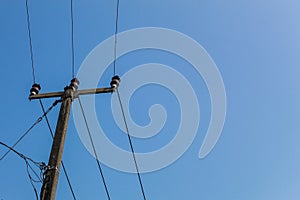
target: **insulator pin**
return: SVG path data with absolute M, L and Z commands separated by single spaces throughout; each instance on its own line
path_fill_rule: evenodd
M 35 83 L 31 86 L 33 87 L 30 89 L 30 96 L 38 94 L 41 88 L 40 84 Z
M 112 80 L 110 84 L 112 88 L 117 88 L 119 85 L 120 81 L 120 77 L 116 75 L 117 76 L 112 77 Z
M 71 81 L 71 82 L 70 86 L 74 88 L 74 90 L 77 90 L 80 83 L 78 79 L 77 78 L 73 78 Z

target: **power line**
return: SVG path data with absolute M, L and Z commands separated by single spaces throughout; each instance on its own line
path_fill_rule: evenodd
M 30 19 L 28 5 L 28 0 L 26 0 L 26 8 L 27 24 L 27 28 L 29 40 L 30 51 L 31 65 L 32 71 L 33 81 L 35 84 L 36 80 L 35 73 L 34 65 L 33 52 L 32 41 L 30 27 Z
M 60 103 L 60 100 L 56 100 L 46 111 L 47 112 L 42 113 L 44 114 L 38 118 L 30 127 L 14 144 L 13 146 L 12 144 L 12 148 L 13 148 L 28 134 L 36 125 L 40 123 L 45 116 L 56 106 L 59 101 Z M 7 154 L 12 150 L 10 148 L 2 157 L 1 155 L 0 161 L 4 158 L 5 158 Z
M 120 94 L 117 88 L 117 93 L 118 99 L 120 106 L 124 122 L 128 138 L 129 142 L 133 157 L 135 166 L 137 173 L 139 182 L 143 197 L 144 200 L 146 200 L 146 198 L 143 185 L 138 166 L 137 161 L 135 154 L 135 153 L 132 142 L 131 137 L 128 126 L 124 111 L 123 105 L 121 99 Z
M 75 57 L 74 53 L 75 55 L 74 51 L 75 52 L 74 48 L 75 50 L 74 45 L 74 24 L 73 9 L 73 0 L 70 0 L 70 7 L 71 23 L 71 38 L 72 48 L 71 46 L 72 52 L 72 56 L 71 54 L 72 58 L 72 78 L 75 78 Z
M 118 28 L 119 12 L 119 4 L 120 2 L 121 1 L 117 0 L 116 15 L 115 27 L 114 42 L 114 60 L 113 64 L 114 68 L 114 73 L 112 74 L 116 75 L 116 68 L 117 52 L 117 40 Z
M 37 174 L 33 168 L 30 163 L 34 164 L 35 166 L 39 168 L 41 172 L 42 175 L 46 168 L 46 164 L 43 162 L 37 162 L 30 158 L 17 151 L 12 147 L 7 145 L 4 143 L 0 141 L 0 143 L 1 145 L 6 147 L 7 148 L 11 151 L 12 151 L 25 161 L 26 166 L 26 170 L 31 184 L 35 194 L 36 200 L 38 200 L 38 195 L 37 190 L 34 184 L 36 182 L 37 182 L 41 183 L 43 178 Z M 35 180 L 32 176 L 30 172 L 31 170 L 34 174 L 38 179 L 39 180 Z
M 30 182 L 34 191 L 36 199 L 37 200 L 38 200 L 38 193 L 36 188 L 34 184 L 34 182 L 38 182 L 36 181 L 32 178 L 32 177 L 30 173 L 29 168 L 34 172 L 34 171 L 26 159 L 24 159 L 26 164 L 26 169 L 28 176 L 30 180 Z
M 13 146 L 10 146 L 0 141 L 0 143 L 3 147 L 4 146 L 15 153 L 20 157 L 22 158 L 30 161 L 36 165 L 40 164 L 40 162 L 37 162 L 32 159 L 31 158 L 26 156 L 19 152 L 15 150 Z
M 123 118 L 126 129 L 127 134 L 131 150 L 133 156 L 134 162 L 138 177 L 139 182 L 143 197 L 144 200 L 146 200 L 146 198 L 143 185 L 138 166 L 134 150 L 130 134 L 126 118 L 124 112 L 123 106 L 122 103 L 118 89 L 117 88 L 117 93 L 120 106 L 122 113 Z M 117 53 L 117 44 L 118 40 L 117 36 L 118 32 L 119 11 L 120 0 L 117 0 L 116 13 L 115 29 L 114 40 L 114 56 L 113 69 L 114 73 L 112 74 L 116 75 L 116 71 Z
M 72 185 L 70 180 L 66 169 L 63 161 L 61 161 L 61 164 L 65 175 L 68 183 L 68 185 L 72 194 L 73 199 L 76 200 L 76 198 Z M 54 136 L 54 135 L 52 130 L 47 116 L 45 116 L 46 122 L 51 136 L 53 140 Z M 39 100 L 43 113 L 45 113 L 46 112 L 44 108 L 44 106 L 42 101 L 41 99 Z
M 85 114 L 84 109 L 81 102 L 80 98 L 78 95 L 78 99 L 80 106 L 81 110 L 84 120 L 89 136 L 90 141 L 92 145 L 93 150 L 97 163 L 98 168 L 104 185 L 106 193 L 108 200 L 110 200 L 110 197 L 107 185 L 106 184 L 106 183 L 102 169 L 100 163 L 95 147 L 91 133 L 89 128 Z
M 26 0 L 26 5 L 27 23 L 27 27 L 29 39 L 30 49 L 31 62 L 32 70 L 33 81 L 35 84 L 36 80 L 34 64 L 33 54 L 32 41 L 30 25 L 30 19 L 28 5 L 28 0 Z M 74 48 L 73 29 L 73 13 L 72 0 L 71 0 L 71 4 L 72 32 L 72 75 L 74 78 Z M 74 192 L 69 178 L 64 164 L 62 160 L 62 167 L 68 183 L 70 189 L 74 200 L 76 200 L 75 194 Z M 52 140 L 54 136 L 47 116 L 47 113 L 44 108 L 42 101 L 40 99 L 40 104 L 43 111 L 44 115 L 46 119 L 46 122 L 50 131 L 52 138 Z M 24 134 L 13 146 L 13 147 L 17 145 L 17 143 L 21 141 L 34 126 L 42 120 L 43 119 L 39 118 L 36 124 L 33 125 L 29 130 L 29 131 Z M 28 170 L 28 164 L 27 165 L 27 170 L 31 183 L 31 184 L 34 188 L 34 189 L 36 196 L 37 200 L 38 198 L 37 192 L 33 184 L 33 182 L 30 174 Z M 3 155 L 0 160 L 1 160 L 8 154 L 11 149 L 10 150 L 6 152 L 7 153 Z M 32 169 L 30 166 L 29 164 L 29 167 Z
M 33 81 L 35 84 L 36 80 L 34 64 L 33 54 L 32 41 L 30 25 L 30 19 L 28 5 L 28 0 L 26 0 L 26 5 L 27 23 L 27 27 L 29 39 L 30 49 L 31 61 L 32 71 Z M 71 1 L 71 9 L 72 29 L 72 75 L 74 78 L 74 45 L 73 26 L 73 9 L 72 0 Z M 64 164 L 62 160 L 61 164 L 68 183 L 70 189 L 74 200 L 76 200 L 75 194 L 73 189 L 69 178 Z M 43 111 L 44 115 L 46 119 L 46 122 L 50 131 L 52 138 L 52 140 L 54 136 L 48 119 L 47 114 L 50 111 L 45 111 L 42 101 L 40 99 L 40 104 Z M 42 120 L 42 118 L 39 118 L 35 124 L 26 132 L 25 133 L 13 146 L 13 147 L 17 145 L 29 132 L 34 126 Z M 8 154 L 10 150 L 6 152 L 0 159 L 1 160 Z M 35 192 L 37 196 L 37 192 L 35 190 Z M 31 184 L 33 184 L 32 182 L 31 180 Z M 54 103 L 57 104 L 57 102 Z M 52 109 L 51 107 L 50 110 Z

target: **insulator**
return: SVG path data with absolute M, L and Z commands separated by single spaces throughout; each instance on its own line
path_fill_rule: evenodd
M 33 95 L 34 95 L 38 94 L 41 88 L 40 84 L 35 83 L 31 86 L 33 87 L 30 89 L 30 96 Z
M 110 84 L 112 88 L 117 88 L 119 86 L 120 80 L 119 76 L 115 75 L 117 76 L 112 77 L 112 80 Z
M 80 83 L 78 79 L 77 78 L 73 78 L 71 81 L 71 82 L 70 86 L 74 88 L 76 90 L 77 90 Z

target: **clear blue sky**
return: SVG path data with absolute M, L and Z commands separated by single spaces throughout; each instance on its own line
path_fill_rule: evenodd
M 152 26 L 174 29 L 192 37 L 206 49 L 219 67 L 227 91 L 227 117 L 221 137 L 214 149 L 205 159 L 199 160 L 198 155 L 210 118 L 210 104 L 208 92 L 201 78 L 189 77 L 194 71 L 181 69 L 187 64 L 178 58 L 162 52 L 146 51 L 132 53 L 121 58 L 118 64 L 120 76 L 138 64 L 153 62 L 162 62 L 185 74 L 195 86 L 197 95 L 201 100 L 201 120 L 199 130 L 193 144 L 183 156 L 170 166 L 159 171 L 142 175 L 147 198 L 153 200 L 196 200 L 200 199 L 209 200 L 298 200 L 300 196 L 300 92 L 299 88 L 300 82 L 300 54 L 299 1 L 293 0 L 211 1 L 189 0 L 182 1 L 163 0 L 142 1 L 134 0 L 128 1 L 120 0 L 119 31 Z M 1 0 L 0 5 L 0 63 L 2 74 L 0 81 L 2 96 L 1 101 L 1 112 L 0 141 L 12 145 L 22 134 L 42 113 L 37 101 L 29 102 L 27 97 L 32 84 L 32 80 L 26 20 L 25 0 Z M 41 84 L 43 92 L 62 90 L 71 80 L 71 53 L 69 1 L 45 1 L 29 0 L 34 57 L 37 81 Z M 100 0 L 80 1 L 74 0 L 74 20 L 76 70 L 94 47 L 114 33 L 114 26 L 116 2 L 111 0 Z M 105 194 L 94 158 L 87 151 L 80 140 L 71 117 L 63 158 L 78 199 L 105 199 Z M 149 123 L 147 110 L 152 103 L 162 103 L 170 114 L 164 130 L 167 134 L 146 140 L 134 139 L 134 144 L 137 152 L 144 152 L 164 145 L 174 136 L 173 131 L 178 127 L 180 110 L 168 100 L 176 97 L 159 87 L 149 86 L 134 95 L 132 106 L 132 117 L 141 125 Z M 6 200 L 21 199 L 34 199 L 34 194 L 28 179 L 24 161 L 11 152 L 0 164 L 0 199 Z M 136 175 L 120 172 L 103 165 L 104 174 L 113 200 L 123 200 L 142 199 Z M 17 150 L 37 161 L 47 162 L 51 146 L 51 139 L 44 120 L 16 147 Z M 128 149 L 128 144 L 112 120 L 112 116 L 107 110 L 101 113 L 101 107 L 109 105 L 110 96 L 97 96 L 98 113 L 111 139 L 122 148 Z M 71 199 L 71 195 L 63 174 L 61 173 L 56 199 Z M 57 106 L 48 116 L 54 130 L 59 110 Z M 105 86 L 109 83 L 110 73 L 108 70 L 99 86 Z M 48 108 L 54 100 L 46 100 L 45 104 Z M 0 155 L 4 153 L 6 149 L 0 146 Z M 162 95 L 153 95 L 156 90 Z

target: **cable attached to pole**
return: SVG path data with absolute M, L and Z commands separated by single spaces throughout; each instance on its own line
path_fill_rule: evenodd
M 53 108 L 54 107 L 58 104 L 59 101 L 60 103 L 60 100 L 56 100 L 52 105 L 52 106 L 49 107 L 44 114 L 37 119 L 30 127 L 12 146 L 13 149 L 28 133 L 38 124 L 42 121 L 42 120 Z M 7 154 L 12 150 L 10 148 L 5 154 L 1 156 L 0 161 L 4 158 L 5 158 Z
M 128 138 L 128 139 L 130 146 L 133 157 L 136 170 L 137 173 L 140 186 L 143 197 L 144 200 L 146 200 L 146 197 L 142 181 L 138 166 L 137 161 L 135 154 L 135 153 L 132 142 L 131 137 L 128 126 L 127 121 L 126 119 L 124 110 L 120 95 L 120 94 L 117 88 L 116 92 L 117 91 L 118 100 L 119 102 L 125 126 Z
M 70 0 L 70 8 L 71 24 L 71 44 L 72 42 L 71 47 L 72 51 L 71 55 L 72 53 L 71 57 L 72 55 L 72 78 L 75 78 L 75 55 L 74 40 L 74 23 L 73 8 L 73 0 Z
M 35 194 L 36 200 L 38 200 L 38 195 L 37 190 L 34 184 L 35 183 L 37 182 L 40 183 L 42 182 L 43 177 L 39 176 L 35 171 L 31 165 L 30 163 L 34 164 L 35 166 L 39 168 L 41 172 L 40 174 L 44 174 L 43 173 L 46 167 L 46 164 L 43 162 L 37 162 L 30 158 L 17 151 L 12 147 L 7 145 L 4 143 L 0 141 L 0 145 L 1 145 L 9 149 L 9 151 L 11 151 L 18 155 L 21 158 L 25 161 L 26 166 L 26 170 L 31 184 Z M 35 175 L 38 180 L 34 179 L 31 174 L 30 171 L 32 171 L 34 175 Z
M 107 197 L 108 200 L 112 199 L 110 197 L 110 195 L 108 189 L 101 166 L 97 153 L 92 136 L 90 130 L 87 120 L 86 116 L 85 115 L 84 109 L 81 102 L 80 97 L 79 95 L 78 98 L 78 99 L 81 110 L 84 120 L 88 133 L 89 137 L 93 150 L 96 160 L 97 164 L 102 180 L 102 181 L 104 185 Z
M 118 0 L 117 0 L 116 15 L 115 27 L 114 42 L 114 55 L 113 70 L 113 74 L 115 77 L 116 73 L 116 68 L 117 52 L 117 45 L 118 39 L 117 41 L 118 28 L 119 12 L 119 5 L 120 1 Z
M 137 161 L 134 150 L 127 122 L 125 115 L 124 110 L 121 99 L 118 89 L 116 89 L 117 94 L 124 122 L 128 138 L 130 146 L 134 161 L 135 166 L 137 173 L 140 186 L 143 197 L 144 200 L 146 200 L 146 197 L 141 177 L 138 166 Z M 113 69 L 113 73 L 114 77 L 116 75 L 117 49 L 117 45 L 118 39 L 117 35 L 118 35 L 119 12 L 120 0 L 117 0 L 116 13 L 115 29 L 114 40 L 114 54 Z
M 36 80 L 35 73 L 34 65 L 33 52 L 32 41 L 30 27 L 30 19 L 28 5 L 28 0 L 26 0 L 26 8 L 27 24 L 27 28 L 29 40 L 30 51 L 31 65 L 32 71 L 33 81 L 35 84 Z
M 30 52 L 31 64 L 33 81 L 33 85 L 30 91 L 30 95 L 33 95 L 38 94 L 40 89 L 41 89 L 40 85 L 36 83 L 36 79 L 34 63 L 32 41 L 30 23 L 30 18 L 28 4 L 28 0 L 26 0 L 26 6 L 27 26 L 28 36 L 29 40 Z M 54 137 L 53 133 L 51 129 L 47 114 L 59 101 L 55 101 L 53 105 L 46 111 L 44 108 L 42 101 L 40 99 L 40 104 L 43 111 L 43 116 L 38 119 L 19 139 L 12 147 L 14 147 L 29 133 L 31 129 L 41 121 L 44 116 L 46 118 L 46 122 L 50 131 L 52 138 Z M 71 10 L 72 30 L 72 75 L 74 79 L 74 44 L 73 23 L 73 9 L 72 0 L 71 1 Z M 62 167 L 68 183 L 70 189 L 74 200 L 76 200 L 76 198 L 70 181 L 64 164 L 62 161 Z M 11 151 L 10 147 L 9 149 L 0 159 L 1 160 Z M 35 189 L 35 193 L 37 197 L 37 192 Z M 27 170 L 28 172 L 28 168 L 27 166 Z M 31 179 L 30 175 L 29 173 L 29 176 Z M 31 183 L 33 185 L 32 180 Z
M 38 94 L 41 88 L 39 84 L 36 83 L 35 69 L 34 65 L 33 52 L 32 41 L 30 23 L 30 18 L 28 6 L 28 0 L 26 0 L 26 5 L 27 25 L 28 35 L 29 39 L 30 51 L 31 62 L 33 81 L 33 85 L 30 91 L 30 95 L 33 95 Z M 55 101 L 53 105 L 46 111 L 44 108 L 42 101 L 40 99 L 40 104 L 43 111 L 44 115 L 37 120 L 30 128 L 27 132 L 21 136 L 21 138 L 12 146 L 14 147 L 29 133 L 31 129 L 41 121 L 44 116 L 46 118 L 46 122 L 50 131 L 53 140 L 54 135 L 52 130 L 48 119 L 47 114 L 59 101 Z M 74 43 L 73 22 L 73 4 L 72 0 L 71 1 L 71 14 L 72 28 L 71 26 L 72 32 L 72 75 L 74 79 L 74 77 L 74 49 Z M 64 164 L 62 160 L 61 164 L 68 183 L 70 189 L 74 200 L 76 200 L 75 194 L 73 189 L 69 178 Z M 10 149 L 0 158 L 1 161 L 8 153 L 9 153 Z M 37 192 L 35 192 L 36 194 L 37 196 Z

